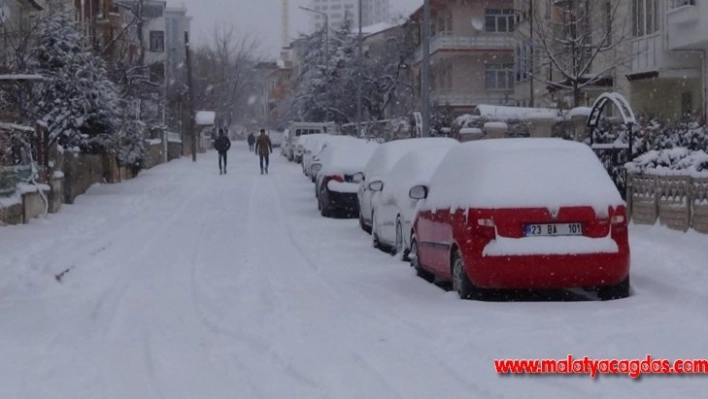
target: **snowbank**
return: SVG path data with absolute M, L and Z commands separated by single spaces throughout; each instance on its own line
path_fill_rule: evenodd
M 540 207 L 552 210 L 567 206 L 592 206 L 598 215 L 606 215 L 608 208 L 624 204 L 619 192 L 594 152 L 585 144 L 557 139 L 525 138 L 468 142 L 453 148 L 437 169 L 431 180 L 430 195 L 423 206 L 425 210 L 469 208 L 491 209 Z
M 538 237 L 516 238 L 498 237 L 485 246 L 483 253 L 484 257 L 509 256 L 548 255 L 568 255 L 573 254 L 578 255 L 587 254 L 610 253 L 617 253 L 619 250 L 617 244 L 611 237 L 595 238 L 577 236 L 560 236 L 556 237 Z

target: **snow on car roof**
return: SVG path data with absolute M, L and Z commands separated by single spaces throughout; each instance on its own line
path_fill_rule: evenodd
M 455 140 L 450 138 L 429 138 L 416 138 L 392 141 L 381 145 L 372 156 L 365 169 L 365 175 L 367 179 L 375 177 L 381 178 L 386 175 L 400 158 L 413 149 L 421 148 L 442 143 L 459 143 Z
M 417 185 L 428 185 L 433 174 L 440 163 L 450 151 L 453 148 L 460 144 L 453 140 L 441 142 L 422 148 L 413 149 L 404 155 L 393 167 L 386 177 L 386 181 L 384 185 L 383 194 L 384 198 L 404 196 L 406 199 L 411 188 Z
M 485 208 L 489 209 L 543 207 L 550 209 L 557 209 L 564 206 L 592 206 L 598 215 L 605 215 L 609 207 L 624 204 L 620 194 L 603 166 L 593 151 L 586 144 L 551 138 L 520 138 L 469 142 L 453 148 L 440 164 L 431 179 L 429 197 L 423 205 L 424 209 L 469 208 Z
M 345 135 L 342 139 L 333 140 L 324 151 L 321 158 L 322 168 L 320 172 L 327 175 L 340 174 L 353 174 L 363 172 L 367 163 L 379 144 L 372 141 L 367 141 L 350 137 L 349 140 L 344 139 Z

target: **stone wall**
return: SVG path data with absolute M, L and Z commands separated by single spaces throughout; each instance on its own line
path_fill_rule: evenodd
M 144 168 L 149 169 L 164 162 L 164 145 L 162 141 L 158 143 L 148 143 L 146 146 L 146 152 L 144 162 Z
M 672 229 L 686 232 L 692 228 L 699 232 L 708 234 L 708 178 L 694 178 L 687 176 L 660 176 L 648 174 L 638 174 L 630 173 L 628 177 L 628 191 L 627 195 L 629 210 L 632 220 L 638 224 L 654 224 L 658 220 L 660 224 Z
M 110 159 L 111 157 L 103 155 L 68 153 L 61 153 L 57 161 L 56 170 L 61 170 L 64 175 L 63 189 L 64 193 L 64 203 L 73 204 L 76 197 L 85 193 L 93 184 L 100 183 L 115 182 L 114 174 L 111 169 L 114 163 Z
M 172 161 L 172 160 L 180 158 L 182 155 L 182 151 L 183 151 L 181 142 L 176 142 L 168 141 L 168 161 Z

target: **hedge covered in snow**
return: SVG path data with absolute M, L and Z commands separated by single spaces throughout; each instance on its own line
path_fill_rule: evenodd
M 677 148 L 658 150 L 653 150 L 638 157 L 625 165 L 629 172 L 638 173 L 648 173 L 662 175 L 689 175 L 693 177 L 708 177 L 708 153 L 702 150 L 694 151 L 684 147 L 677 147 Z

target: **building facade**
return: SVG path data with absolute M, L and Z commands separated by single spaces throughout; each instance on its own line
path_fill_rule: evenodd
M 310 0 L 310 8 L 327 14 L 330 27 L 335 28 L 339 26 L 348 18 L 353 24 L 353 26 L 358 26 L 359 11 L 358 6 L 358 0 Z M 387 22 L 390 18 L 389 13 L 389 0 L 362 0 L 362 26 L 368 26 L 383 22 Z M 319 30 L 323 28 L 325 20 L 323 15 L 313 13 L 310 18 L 310 25 L 313 30 Z
M 431 29 L 430 46 L 431 74 L 430 79 L 431 101 L 432 105 L 451 107 L 455 113 L 472 111 L 477 104 L 511 104 L 514 100 L 514 50 L 516 45 L 515 30 L 515 13 L 513 0 L 477 0 L 462 2 L 455 0 L 431 0 Z M 415 54 L 413 64 L 419 89 L 421 80 L 420 73 L 423 59 L 422 42 L 422 30 L 419 29 L 418 49 Z M 412 21 L 420 26 L 423 16 L 423 11 L 421 7 L 412 16 Z
M 183 81 L 186 76 L 186 66 L 185 33 L 191 33 L 191 17 L 187 16 L 187 9 L 184 7 L 167 7 L 165 13 L 166 30 L 165 35 L 166 43 L 166 60 L 167 64 L 166 71 L 168 84 Z

